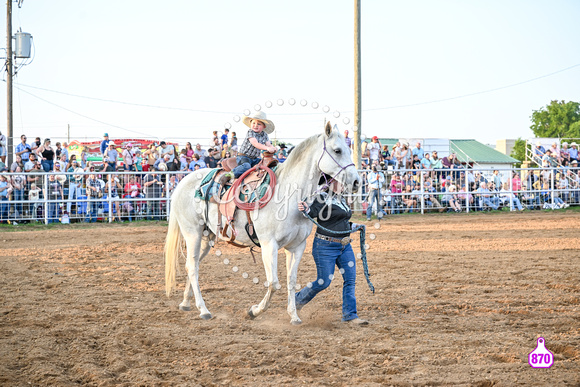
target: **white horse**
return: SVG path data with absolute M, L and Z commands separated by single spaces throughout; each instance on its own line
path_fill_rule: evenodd
M 274 292 L 281 288 L 277 276 L 278 250 L 283 247 L 286 255 L 288 300 L 287 310 L 291 318 L 292 325 L 302 323 L 296 311 L 295 298 L 297 270 L 305 248 L 307 238 L 312 230 L 312 223 L 297 208 L 298 201 L 310 196 L 316 192 L 321 174 L 326 174 L 329 180 L 333 178 L 356 192 L 360 183 L 358 174 L 351 157 L 351 152 L 341 134 L 328 123 L 323 133 L 310 137 L 295 147 L 285 162 L 276 169 L 277 183 L 274 196 L 264 207 L 251 213 L 256 233 L 260 242 L 263 262 L 267 278 L 268 290 L 259 305 L 253 305 L 247 312 L 252 319 L 267 310 Z M 217 204 L 196 199 L 195 192 L 203 178 L 209 173 L 209 169 L 192 173 L 182 180 L 172 195 L 169 224 L 165 247 L 165 264 L 166 292 L 169 297 L 174 287 L 181 242 L 184 238 L 187 252 L 186 263 L 187 278 L 183 300 L 179 306 L 181 310 L 187 311 L 191 310 L 190 300 L 195 296 L 195 303 L 202 319 L 208 319 L 212 317 L 203 300 L 198 280 L 200 262 L 209 251 L 218 232 L 217 227 L 218 213 Z M 249 246 L 254 246 L 244 229 L 248 217 L 239 209 L 233 223 L 237 231 L 236 242 Z

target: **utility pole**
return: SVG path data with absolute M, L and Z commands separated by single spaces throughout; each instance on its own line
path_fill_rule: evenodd
M 7 0 L 7 19 L 6 26 L 7 24 L 6 35 L 7 43 L 6 47 L 7 53 L 6 65 L 7 75 L 7 162 L 6 164 L 9 169 L 13 161 L 13 96 L 12 92 L 13 70 L 13 61 L 12 38 L 12 0 Z
M 354 118 L 356 129 L 353 134 L 353 144 L 354 162 L 357 169 L 361 170 L 361 134 L 362 130 L 361 121 L 361 55 L 360 44 L 361 38 L 360 23 L 361 19 L 360 15 L 361 5 L 361 0 L 355 0 L 354 36 L 355 34 L 354 45 L 354 53 L 355 61 L 354 65 L 355 73 L 355 97 Z

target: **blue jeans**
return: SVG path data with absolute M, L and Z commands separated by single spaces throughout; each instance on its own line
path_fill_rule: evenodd
M 92 201 L 88 203 L 88 209 L 85 222 L 96 222 L 97 220 L 99 202 L 97 201 L 92 202 Z M 88 198 L 91 199 L 92 197 Z
M 499 207 L 499 205 L 497 204 L 491 199 L 487 197 L 482 197 L 481 200 L 480 206 L 487 206 L 492 208 L 496 211 Z
M 155 200 L 151 201 L 147 201 L 147 208 L 146 215 L 148 220 L 161 220 L 160 213 L 160 202 Z
M 7 196 L 1 196 L 0 199 L 0 221 L 5 222 L 8 220 L 9 210 L 9 204 Z
M 380 203 L 380 190 L 378 189 L 371 189 L 369 193 L 368 201 L 369 203 L 366 213 L 367 217 L 367 221 L 371 219 L 374 202 L 376 202 L 377 209 L 377 216 L 379 216 L 378 214 L 381 213 L 384 215 Z
M 19 190 L 14 188 L 13 192 L 14 196 L 14 201 L 22 201 L 24 198 L 24 189 Z M 23 203 L 14 203 L 15 211 L 18 211 L 19 217 L 22 218 L 24 214 L 23 213 Z M 16 213 L 15 212 L 15 217 L 16 217 Z
M 252 159 L 246 156 L 237 156 L 236 161 L 238 165 L 235 169 L 234 167 L 233 171 L 235 178 L 239 177 L 252 167 L 259 163 L 261 160 L 261 158 L 256 158 Z
M 310 302 L 319 292 L 325 289 L 329 286 L 334 275 L 335 266 L 337 266 L 342 273 L 343 281 L 343 290 L 342 321 L 348 321 L 357 318 L 357 311 L 355 293 L 356 271 L 356 263 L 354 254 L 351 245 L 343 246 L 339 243 L 314 238 L 313 247 L 313 255 L 317 270 L 317 279 L 310 283 L 296 294 L 296 305 L 298 309 Z
M 508 203 L 510 202 L 512 203 L 512 207 L 517 207 L 517 209 L 521 211 L 523 208 L 523 207 L 520 201 L 517 197 L 512 198 L 508 199 Z
M 49 202 L 48 205 L 48 213 L 47 215 L 48 219 L 48 223 L 58 223 L 58 213 L 59 203 L 53 202 Z M 54 199 L 61 199 L 59 198 L 51 198 L 51 200 Z
M 67 211 L 70 217 L 73 201 L 72 203 L 73 198 L 78 200 L 82 193 L 82 184 L 78 184 L 75 182 L 71 181 L 69 184 L 68 198 L 69 202 L 67 202 Z M 78 202 L 74 204 L 77 209 L 77 213 L 78 213 L 80 206 L 80 202 Z
M 46 172 L 50 172 L 53 168 L 53 160 L 43 160 L 42 163 L 43 170 Z

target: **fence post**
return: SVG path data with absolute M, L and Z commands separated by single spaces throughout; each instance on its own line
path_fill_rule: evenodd
M 107 176 L 108 186 L 107 194 L 108 210 L 108 222 L 111 223 L 112 221 L 112 211 L 113 213 L 111 196 L 112 190 L 111 184 L 112 180 L 112 174 L 108 172 Z
M 551 199 L 551 204 L 552 210 L 554 210 L 555 204 L 554 189 L 555 173 L 555 169 L 553 168 L 552 167 L 550 175 L 551 177 L 550 181 Z
M 166 209 L 166 220 L 169 221 L 169 212 L 170 204 L 169 185 L 171 176 L 168 171 L 166 175 L 166 183 L 165 187 L 166 193 L 166 205 L 165 203 Z
M 48 184 L 48 174 L 44 172 L 43 179 L 43 183 L 44 193 L 43 191 L 44 197 L 44 209 L 43 213 L 44 217 L 44 223 L 48 225 L 48 198 L 50 194 Z
M 421 214 L 424 214 L 425 200 L 424 181 L 424 175 L 422 171 L 420 169 L 420 179 L 421 205 Z

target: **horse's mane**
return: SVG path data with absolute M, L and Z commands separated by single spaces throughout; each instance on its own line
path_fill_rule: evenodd
M 312 144 L 316 143 L 321 134 L 317 134 L 310 137 L 300 143 L 293 148 L 285 162 L 283 163 L 277 168 L 276 175 L 280 175 L 285 169 L 290 168 L 304 159 L 305 154 Z

